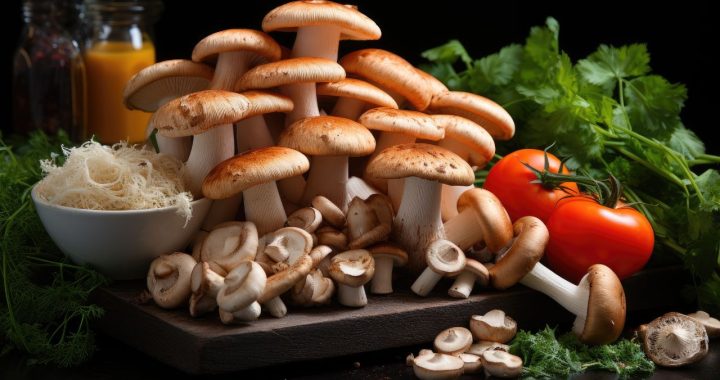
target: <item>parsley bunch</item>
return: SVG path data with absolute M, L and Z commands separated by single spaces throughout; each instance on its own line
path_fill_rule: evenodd
M 656 234 L 656 253 L 671 252 L 679 257 L 694 277 L 695 285 L 692 293 L 697 295 L 700 307 L 716 313 L 720 312 L 720 225 L 720 175 L 716 169 L 720 157 L 706 153 L 703 142 L 683 125 L 680 115 L 687 93 L 683 84 L 674 84 L 651 72 L 650 57 L 645 45 L 639 44 L 617 47 L 602 45 L 586 58 L 574 61 L 559 47 L 559 24 L 550 17 L 545 26 L 532 28 L 524 45 L 513 44 L 503 48 L 498 52 L 477 60 L 472 59 L 459 41 L 453 40 L 444 45 L 425 51 L 422 55 L 431 62 L 423 68 L 447 84 L 450 89 L 477 93 L 495 100 L 510 112 L 518 128 L 512 141 L 497 146 L 500 152 L 522 148 L 542 148 L 555 143 L 559 155 L 569 157 L 568 166 L 599 178 L 616 177 L 624 184 L 624 196 L 648 218 Z

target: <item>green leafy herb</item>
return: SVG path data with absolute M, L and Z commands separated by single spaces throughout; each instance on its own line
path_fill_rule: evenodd
M 523 361 L 523 377 L 540 378 L 566 378 L 570 375 L 590 370 L 599 370 L 617 373 L 621 379 L 653 374 L 655 364 L 646 357 L 638 343 L 624 339 L 610 345 L 588 346 L 580 342 L 574 334 L 568 333 L 556 338 L 555 329 L 547 327 L 535 334 L 525 331 L 519 331 L 511 344 L 510 352 L 521 357 Z
M 680 116 L 687 94 L 685 87 L 652 73 L 649 54 L 645 45 L 639 44 L 618 47 L 602 45 L 586 58 L 575 61 L 561 50 L 559 43 L 559 24 L 550 17 L 544 27 L 534 27 L 523 45 L 510 45 L 491 55 L 475 61 L 458 40 L 436 48 L 423 55 L 432 62 L 422 67 L 443 81 L 451 89 L 475 92 L 495 100 L 506 108 L 514 118 L 517 130 L 514 140 L 498 143 L 497 149 L 500 154 L 520 148 L 543 148 L 555 143 L 557 155 L 571 158 L 566 162 L 570 168 L 588 173 L 597 178 L 617 177 L 624 185 L 626 200 L 639 209 L 652 224 L 656 235 L 656 254 L 674 253 L 694 276 L 694 290 L 700 307 L 720 314 L 720 211 L 720 175 L 717 170 L 720 157 L 706 153 L 704 145 L 695 134 L 684 126 Z
M 0 250 L 2 257 L 0 272 L 2 279 L 0 283 L 0 323 L 2 354 L 17 349 L 29 354 L 31 363 L 52 364 L 63 367 L 76 365 L 88 358 L 94 349 L 94 335 L 88 324 L 102 315 L 102 309 L 87 302 L 90 291 L 107 282 L 101 275 L 85 267 L 75 265 L 68 261 L 49 238 L 37 216 L 30 195 L 31 187 L 40 179 L 39 160 L 59 152 L 61 144 L 69 144 L 67 136 L 61 135 L 52 139 L 39 132 L 31 135 L 29 139 L 15 146 L 7 144 L 0 138 Z

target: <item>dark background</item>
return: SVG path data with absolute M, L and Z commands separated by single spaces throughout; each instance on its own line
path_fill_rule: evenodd
M 617 45 L 639 42 L 647 42 L 652 58 L 651 64 L 655 72 L 673 81 L 687 84 L 689 97 L 683 115 L 686 125 L 700 135 L 712 153 L 720 153 L 720 143 L 712 141 L 711 134 L 715 128 L 717 75 L 716 61 L 711 58 L 718 46 L 718 20 L 708 2 L 645 2 L 608 0 L 563 2 L 502 0 L 498 1 L 364 1 L 356 0 L 355 4 L 381 27 L 384 37 L 379 41 L 341 43 L 341 53 L 365 47 L 379 47 L 393 51 L 415 64 L 422 63 L 421 52 L 455 38 L 461 40 L 473 57 L 478 58 L 493 52 L 510 43 L 523 41 L 531 26 L 543 24 L 547 15 L 557 18 L 561 26 L 561 47 L 575 60 L 586 56 L 602 43 Z M 191 1 L 166 0 L 164 13 L 155 26 L 155 32 L 158 60 L 189 57 L 194 45 L 207 34 L 227 28 L 260 28 L 262 18 L 269 10 L 286 1 L 223 1 L 213 0 Z M 11 34 L 4 36 L 1 85 L 4 100 L 0 111 L 0 124 L 6 129 L 11 119 L 11 62 L 22 24 L 20 1 L 15 0 L 6 5 L 0 18 Z M 273 33 L 281 44 L 291 46 L 294 33 Z

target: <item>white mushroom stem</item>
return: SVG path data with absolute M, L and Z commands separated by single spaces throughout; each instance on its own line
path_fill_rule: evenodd
M 470 206 L 465 210 L 449 220 L 444 225 L 444 230 L 448 240 L 454 243 L 464 251 L 468 250 L 472 246 L 483 239 L 482 231 L 479 227 L 477 217 L 475 212 Z
M 445 222 L 453 218 L 458 215 L 457 202 L 461 194 L 470 189 L 474 188 L 474 185 L 462 186 L 453 186 L 442 184 L 441 207 L 441 216 L 443 221 Z
M 252 53 L 242 52 L 234 52 L 229 52 L 219 53 L 212 81 L 210 82 L 209 89 L 226 90 L 230 91 L 234 90 L 237 81 L 249 68 L 252 57 Z
M 354 287 L 343 284 L 339 284 L 338 289 L 338 299 L 340 303 L 345 306 L 352 307 L 362 307 L 367 305 L 367 297 L 363 286 Z
M 363 112 L 365 108 L 366 104 L 364 101 L 357 99 L 345 97 L 340 97 L 337 101 L 332 111 L 332 115 L 346 118 L 348 119 L 357 121 L 360 116 Z
M 402 133 L 388 132 L 381 132 L 376 145 L 376 149 L 370 157 L 370 161 L 383 150 L 389 147 L 402 144 L 413 143 L 416 141 L 416 137 Z M 387 193 L 395 209 L 398 209 L 402 199 L 405 181 L 404 179 L 390 179 L 384 184 L 382 183 L 386 180 L 374 180 L 379 187 L 387 186 Z
M 401 205 L 395 217 L 393 231 L 399 244 L 405 248 L 409 257 L 409 269 L 416 273 L 426 266 L 425 261 L 425 248 L 433 241 L 446 238 L 440 216 L 440 204 L 441 186 L 439 182 L 426 180 L 416 177 L 407 177 Z
M 428 295 L 440 280 L 444 276 L 432 270 L 431 268 L 427 267 L 416 280 L 411 287 L 411 290 L 418 295 L 423 296 L 423 297 Z
M 298 28 L 295 41 L 293 48 L 292 57 L 315 57 L 328 59 L 337 62 L 340 33 L 340 28 L 336 26 L 307 26 Z
M 157 144 L 158 152 L 166 154 L 175 158 L 184 163 L 188 158 L 191 151 L 192 143 L 193 140 L 191 136 L 179 137 L 168 137 L 155 133 L 155 140 Z M 146 129 L 146 137 L 149 139 L 155 129 L 152 123 L 149 123 Z M 175 97 L 168 97 L 161 99 L 157 106 L 162 106 Z M 148 145 L 151 143 L 148 140 Z
M 275 181 L 271 181 L 266 183 L 254 186 L 244 191 L 244 201 L 245 217 L 247 221 L 253 222 L 256 226 L 259 237 L 283 227 L 287 219 Z
M 579 326 L 580 333 L 584 327 L 584 321 L 587 315 L 587 311 L 589 298 L 589 288 L 586 286 L 577 286 L 561 277 L 549 269 L 541 263 L 537 263 L 532 270 L 520 280 L 521 284 L 538 291 L 548 296 L 557 302 L 566 309 L 576 315 L 574 330 Z
M 260 316 L 261 312 L 261 308 L 258 302 L 254 302 L 246 307 L 234 312 L 230 312 L 220 309 L 219 313 L 221 321 L 225 324 L 228 324 L 244 322 L 256 320 Z
M 386 256 L 378 255 L 374 256 L 375 266 L 375 271 L 371 283 L 371 293 L 376 294 L 388 294 L 393 293 L 392 280 L 392 276 L 394 261 L 392 257 Z
M 469 271 L 463 271 L 456 279 L 451 287 L 449 291 L 449 295 L 458 298 L 468 298 L 474 286 L 477 276 L 473 273 Z
M 236 142 L 239 154 L 251 149 L 269 147 L 274 145 L 274 141 L 263 116 L 259 115 L 246 119 L 242 120 L 236 123 Z
M 292 99 L 294 105 L 293 110 L 286 115 L 285 124 L 287 126 L 302 118 L 309 117 L 319 116 L 320 114 L 317 102 L 316 85 L 315 83 L 296 83 L 283 86 L 282 85 L 281 92 Z
M 267 310 L 271 316 L 278 318 L 284 317 L 287 313 L 287 308 L 286 306 L 280 297 L 275 297 L 262 304 Z
M 313 156 L 310 171 L 302 200 L 302 204 L 310 204 L 313 198 L 318 195 L 323 195 L 335 204 L 341 211 L 346 212 L 349 200 L 346 189 L 348 178 L 348 156 Z
M 192 149 L 186 165 L 187 172 L 190 180 L 190 189 L 195 199 L 202 198 L 202 183 L 207 174 L 220 162 L 234 155 L 234 145 L 232 137 L 232 124 L 218 126 L 210 129 L 201 134 L 194 136 Z
M 374 194 L 378 194 L 381 192 L 376 189 L 366 182 L 360 178 L 353 176 L 348 179 L 346 186 L 348 199 L 352 200 L 356 197 L 365 200 Z

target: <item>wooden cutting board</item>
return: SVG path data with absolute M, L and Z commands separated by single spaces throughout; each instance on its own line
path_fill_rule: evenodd
M 484 290 L 464 300 L 453 299 L 444 294 L 451 282 L 441 282 L 429 297 L 422 298 L 407 292 L 400 292 L 385 296 L 369 296 L 369 303 L 365 308 L 353 309 L 335 305 L 312 309 L 292 308 L 285 318 L 278 319 L 264 316 L 259 320 L 246 325 L 224 326 L 216 315 L 197 319 L 191 318 L 186 310 L 162 310 L 152 303 L 142 304 L 136 301 L 145 284 L 139 282 L 125 282 L 97 290 L 94 300 L 105 308 L 106 312 L 98 327 L 105 333 L 171 366 L 192 374 L 223 373 L 257 367 L 314 359 L 326 358 L 430 342 L 443 329 L 454 326 L 466 326 L 471 315 L 484 313 L 495 308 L 501 309 L 518 321 L 519 328 L 536 329 L 544 326 L 571 323 L 574 317 L 544 295 L 520 286 L 501 292 Z M 678 266 L 645 271 L 624 281 L 629 313 L 640 313 L 647 310 L 666 310 L 683 304 L 681 292 L 688 279 Z

